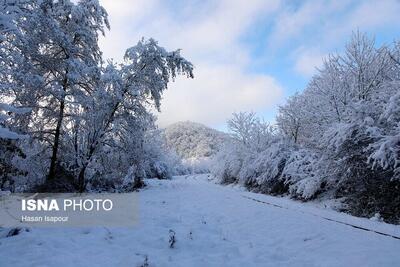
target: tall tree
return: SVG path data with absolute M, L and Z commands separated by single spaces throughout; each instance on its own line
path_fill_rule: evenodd
M 139 153 L 143 150 L 144 135 L 152 118 L 145 107 L 149 104 L 160 111 L 161 97 L 169 82 L 179 74 L 183 74 L 193 78 L 193 65 L 182 57 L 179 50 L 168 52 L 152 39 L 146 40 L 142 39 L 136 46 L 127 49 L 125 56 L 125 62 L 118 68 L 112 65 L 108 66 L 103 74 L 102 85 L 94 96 L 94 105 L 89 113 L 97 117 L 89 120 L 93 123 L 90 127 L 90 137 L 87 141 L 87 148 L 84 153 L 79 174 L 79 184 L 82 191 L 85 185 L 85 172 L 94 155 L 105 144 L 115 143 L 115 136 L 126 136 L 134 140 L 133 144 Z M 134 185 L 139 186 L 142 178 L 141 157 L 137 154 L 134 164 L 138 166 L 138 171 Z
M 58 1 L 51 0 L 41 1 L 15 2 L 25 12 L 14 21 L 14 25 L 21 31 L 25 39 L 21 42 L 17 37 L 8 41 L 15 46 L 22 56 L 18 63 L 19 71 L 13 74 L 13 78 L 16 82 L 16 87 L 14 91 L 14 103 L 32 108 L 32 113 L 27 124 L 29 124 L 27 131 L 51 145 L 51 155 L 49 171 L 47 179 L 51 180 L 55 178 L 58 161 L 58 154 L 65 124 L 64 117 L 74 115 L 70 113 L 82 99 L 90 96 L 100 76 L 101 52 L 98 45 L 99 32 L 104 34 L 104 28 L 108 27 L 107 14 L 96 0 L 81 0 L 76 4 L 68 0 Z

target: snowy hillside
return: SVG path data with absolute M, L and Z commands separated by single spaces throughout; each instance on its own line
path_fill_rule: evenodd
M 220 147 L 228 137 L 228 135 L 199 123 L 187 121 L 176 123 L 169 126 L 165 129 L 165 134 L 167 145 L 176 151 L 178 155 L 186 159 L 195 158 L 205 158 L 213 156 L 219 151 Z
M 338 213 L 328 210 L 306 205 L 283 198 L 279 198 L 242 191 L 240 188 L 221 186 L 209 181 L 208 175 L 176 177 L 172 180 L 148 180 L 148 188 L 138 193 L 140 198 L 140 222 L 134 228 L 34 228 L 15 236 L 0 239 L 0 256 L 1 266 L 23 267 L 28 266 L 69 266 L 73 267 L 104 266 L 134 267 L 139 266 L 186 266 L 241 266 L 380 266 L 400 266 L 400 239 L 400 227 Z M 171 246 L 172 235 L 175 241 Z

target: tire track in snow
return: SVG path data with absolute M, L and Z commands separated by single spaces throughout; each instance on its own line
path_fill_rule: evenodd
M 380 235 L 393 238 L 394 239 L 400 240 L 400 237 L 371 229 L 345 222 L 333 219 L 323 216 L 318 215 L 310 212 L 306 212 L 299 210 L 295 210 L 304 214 L 306 214 L 311 215 L 325 220 L 336 223 L 352 227 L 360 230 L 374 233 Z M 244 198 L 257 202 L 272 206 L 278 208 L 289 210 L 291 210 L 290 208 L 271 203 L 269 202 L 263 201 L 253 198 L 244 195 L 240 195 Z

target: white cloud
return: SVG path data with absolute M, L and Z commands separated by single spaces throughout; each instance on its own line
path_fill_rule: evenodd
M 400 21 L 399 17 L 400 11 L 400 2 L 397 0 L 384 0 L 380 1 L 366 1 L 357 8 L 352 15 L 352 19 L 350 23 L 353 27 L 360 26 L 374 28 L 390 25 L 400 25 Z
M 295 59 L 295 63 L 294 67 L 295 71 L 307 78 L 309 78 L 314 74 L 316 73 L 317 69 L 318 68 L 322 66 L 323 60 L 327 55 L 324 54 L 319 51 L 310 49 L 306 49 L 305 47 L 301 47 L 295 51 L 294 57 Z
M 400 1 L 396 0 L 382 0 L 380 1 L 370 0 L 368 1 L 363 1 L 347 14 L 345 18 L 339 21 L 335 21 L 331 28 L 330 38 L 326 38 L 327 43 L 332 41 L 343 40 L 343 38 L 348 38 L 351 33 L 358 30 L 365 32 L 376 33 L 391 27 L 400 27 L 400 21 L 399 17 L 400 11 Z
M 324 10 L 323 8 L 322 1 L 307 1 L 301 6 L 295 10 L 288 9 L 281 12 L 277 17 L 274 24 L 274 29 L 271 35 L 270 39 L 270 43 L 274 48 L 284 42 L 296 37 L 300 36 L 304 28 L 315 22 L 316 18 L 316 14 L 320 14 Z
M 160 125 L 164 125 L 181 120 L 192 120 L 211 125 L 222 124 L 234 111 L 251 109 L 256 110 L 270 107 L 275 104 L 278 99 L 282 94 L 282 89 L 271 76 L 260 74 L 252 74 L 246 71 L 252 61 L 246 49 L 239 41 L 240 37 L 255 21 L 260 15 L 264 16 L 276 11 L 279 6 L 280 0 L 255 0 L 251 1 L 231 0 L 175 3 L 181 6 L 171 8 L 166 1 L 156 0 L 147 1 L 143 0 L 133 1 L 102 0 L 101 2 L 108 11 L 110 17 L 111 31 L 100 43 L 106 56 L 121 60 L 123 53 L 126 48 L 135 44 L 142 37 L 153 37 L 168 49 L 182 48 L 182 54 L 195 65 L 195 80 L 178 79 L 176 83 L 171 83 L 164 97 L 162 105 L 162 112 L 159 116 Z
M 245 110 L 260 111 L 275 104 L 282 96 L 282 90 L 276 80 L 269 76 L 265 75 L 253 75 L 243 73 L 240 68 L 233 66 L 220 66 L 200 65 L 196 72 L 198 78 L 195 80 L 179 79 L 171 90 L 166 91 L 161 113 L 159 117 L 161 126 L 167 125 L 176 121 L 197 119 L 196 121 L 214 126 L 216 126 L 230 117 L 232 112 Z

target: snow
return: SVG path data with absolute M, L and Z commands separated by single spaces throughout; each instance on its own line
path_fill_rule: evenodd
M 342 223 L 351 224 L 386 234 L 400 236 L 400 227 L 366 219 L 357 218 L 318 207 L 312 204 L 296 202 L 287 199 L 246 192 L 239 187 L 217 185 L 206 175 L 177 176 L 170 180 L 147 180 L 148 187 L 138 193 L 140 201 L 140 222 L 134 228 L 33 228 L 16 236 L 0 239 L 0 266 L 72 266 L 76 267 L 105 266 L 141 266 L 147 257 L 149 266 L 317 266 L 400 266 L 400 240 L 373 232 L 355 228 Z M 175 232 L 176 243 L 173 248 L 169 248 L 170 230 Z
M 0 138 L 7 139 L 17 139 L 21 137 L 21 136 L 16 133 L 15 133 L 11 131 L 6 128 L 4 128 L 0 126 Z
M 7 139 L 17 139 L 26 137 L 27 136 L 16 134 L 18 133 L 13 132 L 6 128 L 1 125 L 2 122 L 8 119 L 8 115 L 3 114 L 5 111 L 10 112 L 17 114 L 22 114 L 26 113 L 30 111 L 30 109 L 24 108 L 17 108 L 5 103 L 0 103 L 0 138 Z

